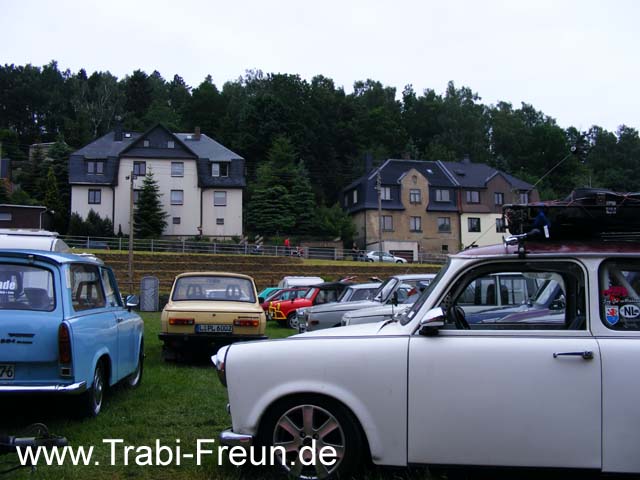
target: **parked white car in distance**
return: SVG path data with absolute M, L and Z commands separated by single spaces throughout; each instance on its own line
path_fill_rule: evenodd
M 396 263 L 407 263 L 407 260 L 401 257 L 395 256 L 387 252 L 373 251 L 369 251 L 365 256 L 365 260 L 369 262 L 379 262 L 377 261 Z

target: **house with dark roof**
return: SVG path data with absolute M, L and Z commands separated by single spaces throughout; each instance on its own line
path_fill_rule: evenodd
M 85 218 L 92 209 L 103 217 L 112 219 L 116 232 L 120 230 L 126 234 L 129 230 L 131 177 L 133 175 L 134 205 L 146 173 L 152 172 L 159 188 L 164 209 L 168 214 L 165 236 L 188 237 L 200 234 L 220 238 L 242 235 L 242 211 L 243 191 L 246 185 L 244 174 L 244 159 L 240 156 L 196 129 L 195 133 L 173 133 L 160 124 L 143 133 L 126 132 L 119 127 L 73 153 L 69 161 L 69 177 L 72 198 L 71 210 Z
M 390 159 L 343 189 L 343 207 L 351 216 L 356 226 L 356 241 L 358 248 L 365 250 L 383 250 L 413 259 L 421 252 L 441 253 L 454 252 L 473 244 L 484 245 L 500 242 L 504 229 L 501 213 L 502 205 L 506 203 L 520 203 L 539 200 L 537 191 L 529 184 L 487 165 L 473 163 L 467 158 L 460 162 L 452 162 Z
M 389 159 L 377 168 L 360 178 L 344 189 L 343 206 L 351 216 L 356 226 L 356 241 L 358 248 L 365 250 L 385 250 L 412 260 L 417 259 L 418 254 L 423 251 L 434 252 L 454 252 L 458 250 L 460 240 L 458 201 L 455 182 L 440 162 L 429 161 Z M 382 245 L 378 246 L 381 235 Z M 380 218 L 378 212 L 379 206 L 381 213 Z

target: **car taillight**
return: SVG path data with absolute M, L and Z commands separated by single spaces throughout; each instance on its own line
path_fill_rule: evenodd
M 233 325 L 239 327 L 258 327 L 259 325 L 259 319 L 254 318 L 250 317 L 249 318 L 243 317 L 238 317 L 238 318 L 234 320 Z
M 169 321 L 169 325 L 194 325 L 195 321 L 193 318 L 188 319 L 180 318 L 169 318 L 168 323 Z
M 60 364 L 71 364 L 72 360 L 71 344 L 69 328 L 66 323 L 61 323 L 58 330 L 58 337 L 59 359 Z

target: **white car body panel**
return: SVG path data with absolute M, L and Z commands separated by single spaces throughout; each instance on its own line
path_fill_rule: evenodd
M 360 423 L 367 437 L 374 462 L 389 465 L 406 465 L 406 431 L 397 425 L 406 425 L 407 389 L 406 363 L 408 342 L 408 336 L 387 337 L 376 340 L 376 349 L 371 348 L 372 338 L 352 335 L 343 337 L 335 335 L 349 328 L 332 329 L 335 337 L 327 341 L 318 342 L 309 334 L 300 335 L 295 339 L 231 345 L 227 356 L 228 368 L 227 372 L 229 399 L 232 408 L 233 432 L 256 434 L 262 415 L 274 401 L 291 394 L 303 393 L 321 394 L 337 399 L 349 407 Z M 363 364 L 376 366 L 376 375 L 382 381 L 373 383 L 362 377 L 360 371 Z M 243 376 L 233 375 L 236 370 L 256 371 L 257 364 L 260 372 L 270 373 L 251 375 L 251 382 L 235 382 Z M 305 368 L 298 369 L 292 359 L 305 358 Z
M 464 331 L 449 335 L 445 332 L 436 337 L 413 336 L 410 345 L 409 368 L 409 386 L 408 459 L 410 463 L 449 464 L 481 465 L 601 468 L 600 444 L 601 432 L 600 359 L 595 338 L 556 338 L 523 336 L 520 330 L 513 335 L 483 336 Z M 593 351 L 596 358 L 586 361 L 580 357 L 553 357 L 554 352 Z
M 640 456 L 638 452 L 640 441 L 640 385 L 637 381 L 636 369 L 640 362 L 640 337 L 634 335 L 636 338 L 599 338 L 598 341 L 602 354 L 603 402 L 603 470 L 613 472 L 640 472 Z M 610 331 L 609 335 L 614 336 L 617 332 Z M 636 331 L 627 334 L 640 334 Z

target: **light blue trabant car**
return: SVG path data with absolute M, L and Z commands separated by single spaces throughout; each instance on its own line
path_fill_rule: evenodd
M 75 394 L 83 412 L 90 416 L 96 416 L 102 408 L 104 390 L 120 381 L 133 388 L 141 383 L 143 364 L 143 321 L 130 309 L 138 304 L 135 296 L 128 297 L 125 305 L 120 294 L 113 272 L 94 256 L 68 254 L 30 250 L 0 250 L 0 396 L 16 394 Z

